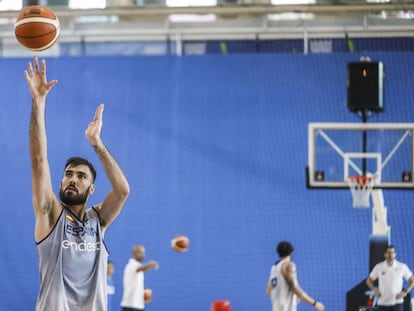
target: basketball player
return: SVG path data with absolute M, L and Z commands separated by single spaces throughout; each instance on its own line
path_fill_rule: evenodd
M 33 204 L 35 217 L 35 230 L 34 235 L 37 247 L 40 276 L 40 288 L 36 304 L 36 311 L 52 310 L 57 311 L 87 311 L 107 309 L 106 269 L 108 253 L 103 242 L 104 232 L 121 210 L 129 194 L 129 185 L 120 167 L 103 142 L 101 137 L 103 105 L 97 107 L 94 118 L 85 131 L 86 138 L 94 149 L 101 162 L 112 188 L 100 204 L 87 209 L 87 199 L 94 193 L 96 172 L 92 164 L 84 158 L 74 157 L 67 160 L 60 184 L 59 199 L 53 191 L 47 152 L 47 144 L 45 120 L 46 99 L 49 92 L 56 84 L 56 79 L 48 82 L 46 78 L 46 63 L 44 59 L 40 67 L 36 55 L 24 73 L 32 98 L 32 107 L 29 132 L 32 175 Z
M 121 307 L 122 311 L 144 311 L 145 307 L 144 298 L 144 272 L 145 272 L 153 268 L 158 269 L 159 265 L 157 261 L 152 260 L 147 263 L 143 263 L 145 256 L 145 250 L 144 246 L 140 245 L 135 245 L 132 250 L 132 255 L 124 269 L 123 280 L 123 295 L 121 303 Z
M 318 311 L 324 311 L 325 309 L 323 304 L 312 298 L 299 286 L 297 279 L 295 263 L 291 259 L 293 252 L 293 246 L 288 241 L 281 241 L 277 247 L 277 252 L 279 255 L 279 260 L 272 266 L 270 276 L 267 285 L 267 295 L 271 298 L 272 304 L 272 311 L 297 311 L 297 298 L 298 298 L 311 305 Z

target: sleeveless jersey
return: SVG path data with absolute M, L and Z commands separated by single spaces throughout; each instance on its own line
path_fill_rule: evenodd
M 297 298 L 293 291 L 290 289 L 289 285 L 286 280 L 282 273 L 281 269 L 283 264 L 287 262 L 287 259 L 284 259 L 277 262 L 273 265 L 271 269 L 270 278 L 272 286 L 271 292 L 271 296 L 273 311 L 297 311 Z M 295 285 L 297 284 L 296 275 L 295 277 Z
M 107 310 L 107 305 L 106 268 L 107 264 L 108 253 L 104 244 L 98 215 L 97 211 L 93 208 L 87 210 L 83 221 L 80 220 L 64 206 L 55 226 L 46 238 L 37 243 L 38 261 L 40 276 L 40 288 L 36 305 L 36 311 L 88 311 Z

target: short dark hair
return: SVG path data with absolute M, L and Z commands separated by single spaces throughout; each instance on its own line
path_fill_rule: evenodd
M 396 250 L 396 247 L 393 245 L 388 245 L 387 247 L 386 245 L 385 251 L 389 250 L 387 249 L 392 249 Z
M 88 166 L 92 174 L 93 180 L 93 182 L 95 182 L 96 176 L 96 171 L 94 167 L 89 161 L 84 158 L 80 157 L 70 157 L 66 162 L 64 169 L 65 170 L 69 167 L 75 167 L 79 165 L 84 165 Z
M 281 241 L 277 246 L 276 250 L 280 257 L 285 257 L 290 255 L 293 253 L 294 249 L 291 243 L 286 241 Z

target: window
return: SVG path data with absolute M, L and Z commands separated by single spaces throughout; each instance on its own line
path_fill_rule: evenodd
M 0 0 L 0 11 L 15 10 L 21 10 L 23 6 L 22 3 L 22 1 L 10 0 Z
M 69 8 L 74 9 L 81 9 L 100 8 L 106 8 L 106 0 L 87 0 L 89 1 L 81 0 L 69 0 L 69 5 L 68 3 Z
M 303 4 L 315 4 L 316 2 L 316 0 L 271 0 L 271 4 L 276 5 L 286 5 Z
M 178 7 L 197 6 L 213 6 L 217 5 L 217 0 L 166 0 L 166 5 L 170 7 Z

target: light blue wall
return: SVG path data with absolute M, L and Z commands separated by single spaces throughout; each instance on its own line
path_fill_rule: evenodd
M 98 169 L 97 190 L 90 200 L 91 204 L 99 202 L 109 188 L 101 166 L 84 136 L 84 131 L 100 101 L 105 103 L 103 138 L 125 171 L 133 191 L 122 213 L 107 231 L 106 242 L 111 252 L 110 257 L 115 262 L 116 308 L 122 294 L 122 272 L 134 243 L 146 245 L 148 259 L 159 260 L 160 270 L 146 273 L 146 283 L 153 291 L 154 298 L 147 310 L 207 310 L 214 299 L 229 299 L 235 311 L 270 310 L 270 303 L 264 292 L 271 265 L 276 260 L 275 245 L 284 238 L 294 243 L 300 283 L 311 295 L 324 302 L 328 310 L 345 310 L 345 294 L 368 274 L 368 250 L 371 231 L 371 211 L 352 209 L 350 192 L 346 190 L 307 190 L 305 182 L 305 169 L 307 162 L 307 126 L 309 122 L 360 122 L 346 107 L 346 63 L 358 60 L 361 55 L 347 53 L 330 55 L 214 55 L 198 57 L 136 57 L 58 58 L 48 59 L 48 78 L 60 80 L 49 96 L 47 110 L 49 157 L 54 185 L 57 192 L 65 160 L 72 155 L 85 156 L 94 162 Z M 33 235 L 34 219 L 31 204 L 31 181 L 28 142 L 28 129 L 31 101 L 23 75 L 28 59 L 0 59 L 0 77 L 2 92 L 0 108 L 1 186 L 3 217 L 0 233 L 3 243 L 0 254 L 1 310 L 33 310 L 38 284 L 37 258 Z M 413 103 L 414 53 L 371 53 L 371 59 L 384 61 L 386 70 L 385 112 L 374 116 L 369 122 L 412 122 L 414 114 Z M 414 268 L 412 238 L 412 191 L 384 191 L 385 202 L 389 209 L 389 223 L 392 228 L 392 242 L 397 246 L 399 258 Z M 182 254 L 172 252 L 169 240 L 178 233 L 187 234 L 191 240 L 190 251 Z M 311 310 L 310 306 L 301 303 L 299 310 Z

